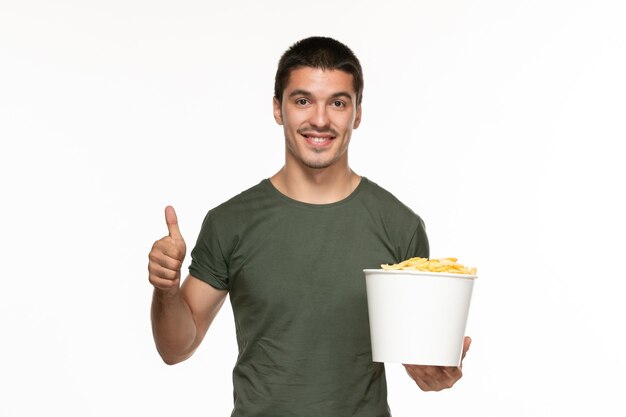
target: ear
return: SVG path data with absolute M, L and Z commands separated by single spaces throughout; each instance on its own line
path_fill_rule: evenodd
M 355 118 L 353 126 L 353 129 L 357 129 L 360 124 L 361 120 L 362 110 L 361 105 L 360 103 L 357 107 Z
M 282 117 L 281 104 L 276 97 L 273 97 L 273 110 L 274 118 L 277 124 L 281 125 L 283 124 Z

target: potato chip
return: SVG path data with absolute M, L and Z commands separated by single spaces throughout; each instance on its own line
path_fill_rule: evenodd
M 381 268 L 385 270 L 410 270 L 430 272 L 440 272 L 462 274 L 475 275 L 477 271 L 476 267 L 469 268 L 457 262 L 457 258 L 452 257 L 435 259 L 430 259 L 418 257 L 415 257 L 396 264 L 382 264 Z

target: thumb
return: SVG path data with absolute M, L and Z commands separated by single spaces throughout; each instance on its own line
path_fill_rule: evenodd
M 463 359 L 465 358 L 466 354 L 470 347 L 472 340 L 469 336 L 465 336 L 463 345 L 462 358 Z
M 167 206 L 165 209 L 165 217 L 168 229 L 169 236 L 175 239 L 183 239 L 179 229 L 177 217 L 175 210 L 172 206 Z

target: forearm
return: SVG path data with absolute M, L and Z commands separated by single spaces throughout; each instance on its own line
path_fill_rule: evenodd
M 171 365 L 182 361 L 188 358 L 192 354 L 195 349 L 195 343 L 197 331 L 195 323 L 190 309 L 183 299 L 181 291 L 178 288 L 174 291 L 169 292 L 156 289 L 154 290 L 152 302 L 151 315 L 153 335 L 157 349 L 162 358 L 166 363 Z

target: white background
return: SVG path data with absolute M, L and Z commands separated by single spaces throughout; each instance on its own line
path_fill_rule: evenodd
M 365 70 L 363 122 L 352 138 L 351 161 L 354 170 L 393 192 L 426 220 L 433 257 L 455 256 L 479 271 L 467 329 L 474 341 L 464 365 L 465 377 L 450 391 L 423 394 L 397 365 L 388 365 L 389 399 L 394 416 L 618 416 L 626 413 L 623 403 L 626 337 L 624 291 L 624 152 L 620 143 L 626 139 L 626 15 L 620 1 L 265 1 L 0 1 L 0 179 L 1 183 L 0 416 L 228 416 L 232 406 L 231 372 L 236 353 L 232 312 L 226 304 L 194 358 L 171 368 L 162 363 L 154 349 L 149 322 L 151 288 L 147 280 L 147 254 L 154 240 L 166 234 L 163 207 L 174 204 L 189 247 L 193 246 L 205 211 L 279 170 L 283 160 L 283 132 L 271 115 L 273 77 L 278 58 L 291 43 L 310 35 L 333 36 L 351 46 Z

